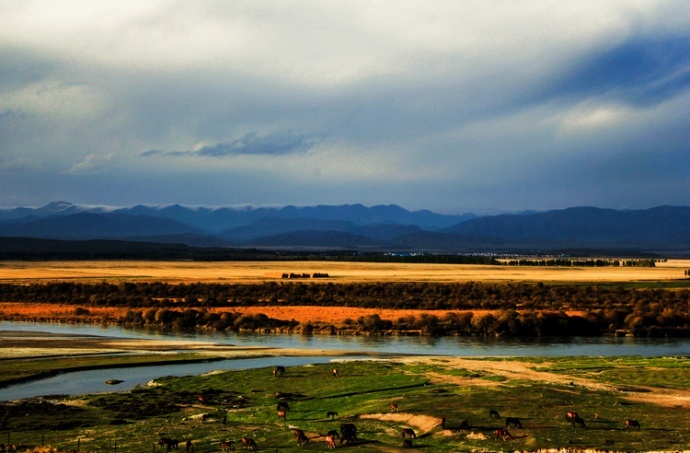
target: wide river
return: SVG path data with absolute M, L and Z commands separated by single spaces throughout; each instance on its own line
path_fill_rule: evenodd
M 538 338 L 408 337 L 314 336 L 262 334 L 196 333 L 163 332 L 139 329 L 126 329 L 121 327 L 14 322 L 0 322 L 0 330 L 13 331 L 45 332 L 127 338 L 166 340 L 185 340 L 208 341 L 225 345 L 360 351 L 364 353 L 378 353 L 471 356 L 611 356 L 635 355 L 646 356 L 685 356 L 690 354 L 690 339 L 656 339 L 612 337 Z M 160 376 L 199 374 L 212 370 L 268 367 L 279 364 L 288 366 L 311 363 L 321 363 L 343 358 L 317 356 L 313 357 L 290 357 L 232 360 L 199 364 L 154 366 L 66 373 L 54 377 L 0 389 L 0 401 L 49 394 L 78 394 L 105 391 L 126 390 Z M 116 386 L 107 386 L 104 382 L 109 379 L 122 379 L 126 382 Z

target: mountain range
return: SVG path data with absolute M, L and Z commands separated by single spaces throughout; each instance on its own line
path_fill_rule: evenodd
M 644 210 L 618 210 L 589 207 L 578 207 L 541 212 L 479 216 L 473 214 L 445 215 L 426 210 L 410 211 L 395 205 L 365 207 L 360 204 L 335 206 L 323 205 L 308 207 L 188 207 L 176 205 L 158 207 L 140 205 L 123 208 L 77 205 L 65 202 L 55 202 L 39 208 L 21 207 L 0 210 L 0 237 L 64 240 L 110 240 L 178 244 L 199 247 L 243 247 L 281 249 L 315 249 L 455 253 L 494 252 L 498 253 L 579 250 L 622 252 L 654 252 L 673 255 L 690 250 L 690 207 L 662 206 Z

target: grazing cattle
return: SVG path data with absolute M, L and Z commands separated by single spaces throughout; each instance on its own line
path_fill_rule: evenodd
M 259 448 L 258 447 L 255 441 L 251 438 L 246 437 L 242 437 L 241 441 L 243 449 L 247 449 L 248 448 L 252 450 L 256 450 Z
M 522 427 L 520 420 L 518 418 L 510 417 L 506 417 L 506 422 L 505 424 L 506 428 L 510 428 L 521 429 Z
M 193 451 L 192 441 L 191 440 L 187 440 L 185 444 L 186 449 L 186 453 L 192 453 Z
M 403 448 L 412 448 L 412 440 L 410 439 L 404 439 L 403 442 Z
M 338 417 L 338 413 L 333 411 L 328 411 L 326 417 L 332 420 L 336 417 Z
M 573 427 L 577 425 L 578 426 L 582 428 L 585 428 L 585 423 L 583 419 L 578 416 L 579 417 L 576 417 L 571 420 L 571 424 Z
M 401 431 L 401 437 L 404 439 L 408 437 L 415 438 L 416 438 L 416 434 L 413 429 L 407 428 L 403 428 Z
M 469 430 L 469 424 L 467 420 L 463 420 L 460 425 L 459 428 L 461 431 L 465 431 Z
M 397 412 L 398 410 L 398 405 L 396 403 L 392 403 L 391 405 L 390 403 L 390 408 L 391 412 Z
M 277 406 L 277 410 L 280 411 L 286 411 L 286 412 L 290 410 L 289 404 L 286 402 L 278 402 Z
M 286 411 L 280 410 L 277 412 L 278 419 L 285 421 L 286 421 Z
M 223 452 L 232 451 L 230 450 L 234 451 L 235 450 L 234 445 L 235 442 L 230 440 L 228 441 L 222 441 L 221 444 L 221 448 Z
M 497 429 L 495 432 L 495 440 L 501 439 L 504 441 L 506 441 L 513 438 L 511 434 L 505 429 Z
M 568 411 L 566 414 L 566 419 L 567 421 L 571 421 L 576 418 L 579 418 L 578 414 L 576 412 L 572 411 Z
M 340 425 L 340 429 L 341 433 L 340 443 L 342 444 L 346 442 L 349 444 L 356 440 L 357 440 L 357 433 L 356 426 L 351 423 L 345 423 Z
M 325 441 L 327 445 L 327 448 L 331 449 L 335 449 L 336 447 L 334 437 L 329 435 L 330 436 L 327 436 Z
M 334 368 L 332 372 L 334 377 L 339 377 L 339 373 L 337 369 Z
M 631 419 L 629 419 L 625 421 L 626 429 L 632 428 L 633 429 L 640 430 L 641 428 L 639 421 Z
M 293 429 L 293 433 L 296 441 L 298 445 L 302 445 L 306 443 L 308 444 L 309 440 L 303 430 L 299 429 Z
M 490 409 L 490 418 L 493 419 L 499 419 L 501 418 L 498 412 L 497 411 L 492 409 L 491 411 Z
M 171 449 L 178 449 L 179 445 L 179 441 L 178 440 L 169 438 L 161 437 L 159 440 L 159 445 L 161 446 L 161 450 L 164 446 L 166 449 L 166 451 L 171 451 Z

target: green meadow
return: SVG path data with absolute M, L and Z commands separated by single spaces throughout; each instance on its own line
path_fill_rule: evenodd
M 233 440 L 240 451 L 239 438 L 253 437 L 260 451 L 326 451 L 326 432 L 339 429 L 341 423 L 354 423 L 357 428 L 357 441 L 341 444 L 336 440 L 337 449 L 364 451 L 404 451 L 401 428 L 411 428 L 416 432 L 411 448 L 431 452 L 482 451 L 531 451 L 548 448 L 568 448 L 572 451 L 589 449 L 613 451 L 679 451 L 690 445 L 690 412 L 679 396 L 678 404 L 645 399 L 645 395 L 660 394 L 672 400 L 675 392 L 681 396 L 690 387 L 690 361 L 686 358 L 594 357 L 475 359 L 475 363 L 515 362 L 536 372 L 565 377 L 563 382 L 530 378 L 521 372 L 513 376 L 492 372 L 493 367 L 465 369 L 452 358 L 401 359 L 393 360 L 345 360 L 330 364 L 287 367 L 285 374 L 275 377 L 271 368 L 215 372 L 200 376 L 162 377 L 148 386 L 124 392 L 68 397 L 59 395 L 2 404 L 0 411 L 0 442 L 18 445 L 19 451 L 154 452 L 165 450 L 157 444 L 161 436 L 180 440 L 180 451 L 185 451 L 184 441 L 191 440 L 194 452 L 221 452 L 221 441 Z M 520 418 L 522 429 L 508 429 L 512 440 L 494 439 L 495 429 L 504 428 L 506 417 Z M 573 426 L 564 418 L 567 411 L 576 411 L 585 422 L 585 427 Z M 303 430 L 310 443 L 298 447 L 293 434 L 295 428 Z M 278 419 L 277 406 L 280 401 L 290 405 L 285 420 Z M 639 420 L 641 430 L 626 429 L 625 419 Z M 489 410 L 496 410 L 502 418 L 490 419 Z M 338 368 L 339 377 L 333 377 L 332 368 Z M 327 417 L 327 412 L 336 412 L 334 419 Z M 391 412 L 391 404 L 397 404 L 397 412 Z M 465 420 L 469 429 L 459 429 Z

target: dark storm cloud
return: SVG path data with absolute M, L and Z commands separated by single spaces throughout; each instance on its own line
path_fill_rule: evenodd
M 228 143 L 219 143 L 213 146 L 206 146 L 194 151 L 174 151 L 150 150 L 140 154 L 145 157 L 155 156 L 176 157 L 192 156 L 221 158 L 222 157 L 242 155 L 282 155 L 296 153 L 302 153 L 307 151 L 315 144 L 312 140 L 303 135 L 283 134 L 274 134 L 263 136 L 254 131 Z

